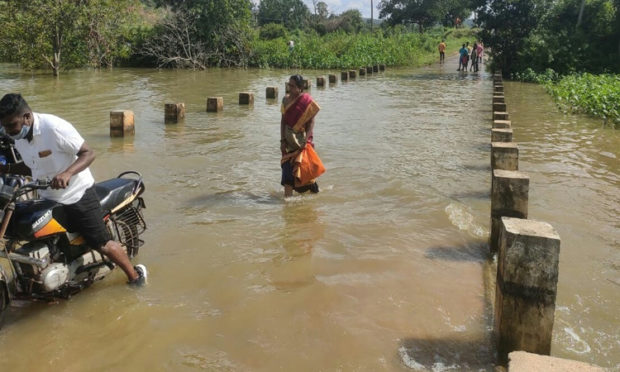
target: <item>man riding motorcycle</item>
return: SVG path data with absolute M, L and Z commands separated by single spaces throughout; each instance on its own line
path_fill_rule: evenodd
M 94 179 L 88 167 L 95 160 L 95 154 L 73 126 L 68 122 L 54 115 L 34 113 L 20 94 L 9 93 L 0 100 L 0 118 L 1 132 L 15 141 L 15 147 L 21 156 L 24 163 L 0 165 L 0 173 L 31 175 L 35 179 L 51 179 L 51 189 L 39 191 L 41 197 L 63 204 L 66 213 L 74 229 L 82 234 L 88 244 L 106 256 L 127 274 L 129 284 L 140 286 L 147 283 L 147 271 L 144 265 L 133 266 L 119 243 L 113 240 L 103 221 L 103 211 L 94 189 Z

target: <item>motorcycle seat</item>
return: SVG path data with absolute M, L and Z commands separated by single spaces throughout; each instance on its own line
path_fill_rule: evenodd
M 124 178 L 115 178 L 95 184 L 95 190 L 101 204 L 102 208 L 105 212 L 109 212 L 126 199 L 132 194 L 137 181 L 132 179 Z

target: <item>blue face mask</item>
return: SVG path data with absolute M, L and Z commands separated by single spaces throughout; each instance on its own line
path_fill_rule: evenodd
M 21 131 L 15 135 L 8 135 L 8 132 L 7 134 L 10 138 L 14 140 L 14 141 L 24 139 L 27 135 L 30 129 L 30 127 L 25 125 L 22 125 Z

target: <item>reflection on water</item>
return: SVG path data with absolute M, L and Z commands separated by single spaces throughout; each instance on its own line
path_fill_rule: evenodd
M 315 143 L 328 172 L 320 178 L 321 193 L 283 200 L 279 164 L 279 99 L 265 100 L 265 87 L 279 86 L 295 71 L 253 70 L 164 71 L 132 69 L 70 71 L 57 79 L 44 75 L 31 76 L 0 66 L 0 92 L 21 91 L 35 111 L 55 113 L 74 123 L 98 155 L 91 169 L 100 181 L 132 168 L 145 176 L 148 231 L 138 260 L 150 267 L 150 285 L 138 292 L 125 287 L 123 273 L 117 272 L 67 302 L 10 309 L 0 336 L 0 346 L 8 357 L 0 360 L 0 370 L 48 368 L 75 371 L 87 368 L 179 370 L 196 368 L 220 370 L 406 370 L 417 367 L 438 370 L 493 370 L 494 350 L 491 340 L 494 263 L 487 258 L 490 183 L 489 152 L 492 85 L 487 74 L 459 73 L 451 60 L 447 65 L 413 69 L 396 69 L 310 91 L 322 108 L 316 119 Z M 620 363 L 617 309 L 619 226 L 619 135 L 591 120 L 560 115 L 541 88 L 535 86 L 506 83 L 507 101 L 520 151 L 521 168 L 531 175 L 530 217 L 552 223 L 562 238 L 559 291 L 552 354 L 613 367 Z M 109 139 L 109 111 L 119 108 L 135 111 L 136 136 L 119 139 Z M 178 124 L 164 124 L 164 103 L 185 102 L 186 118 Z M 218 114 L 206 113 L 206 97 L 222 95 L 226 108 Z M 255 92 L 254 106 L 238 106 L 238 92 Z M 300 71 L 308 79 L 338 71 Z M 25 350 L 37 350 L 37 358 L 17 358 Z

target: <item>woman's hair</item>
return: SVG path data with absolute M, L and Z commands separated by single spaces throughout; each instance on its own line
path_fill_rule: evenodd
M 289 79 L 294 81 L 296 86 L 300 89 L 303 90 L 304 85 L 303 78 L 301 75 L 298 74 L 290 76 L 292 77 Z

